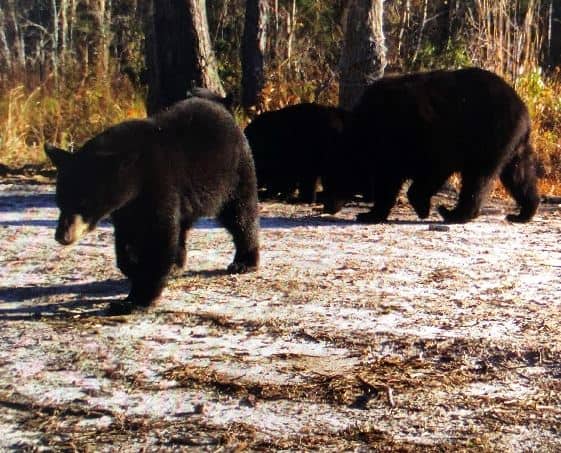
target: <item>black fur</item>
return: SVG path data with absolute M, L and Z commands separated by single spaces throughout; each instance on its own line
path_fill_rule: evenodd
M 255 171 L 250 150 L 243 134 L 229 113 L 217 103 L 205 99 L 193 98 L 174 105 L 168 110 L 145 120 L 128 121 L 110 128 L 90 140 L 79 150 L 73 154 L 47 147 L 47 153 L 58 169 L 56 202 L 61 212 L 57 234 L 58 242 L 67 243 L 74 240 L 69 227 L 78 214 L 92 230 L 101 218 L 111 215 L 114 224 L 117 265 L 130 280 L 131 288 L 127 300 L 130 307 L 150 305 L 159 296 L 173 267 L 185 265 L 185 240 L 187 232 L 199 217 L 216 216 L 232 235 L 237 250 L 229 270 L 233 272 L 253 271 L 258 265 L 258 215 Z
M 325 211 L 335 213 L 352 194 L 368 185 L 374 204 L 370 212 L 359 215 L 356 220 L 375 223 L 385 221 L 405 180 L 413 180 L 408 192 L 409 200 L 419 217 L 424 219 L 430 214 L 431 198 L 454 172 L 460 172 L 462 183 L 458 202 L 454 210 L 439 206 L 439 212 L 446 222 L 466 222 L 478 216 L 482 202 L 492 180 L 497 176 L 521 208 L 519 214 L 507 216 L 509 221 L 524 222 L 531 220 L 540 204 L 536 185 L 538 161 L 530 142 L 531 123 L 527 108 L 513 88 L 497 75 L 481 69 L 472 68 L 454 71 L 440 71 L 384 78 L 369 86 L 353 111 L 352 118 L 343 138 L 346 149 L 337 151 L 330 156 Z
M 216 102 L 222 105 L 229 111 L 233 114 L 234 106 L 234 96 L 230 93 L 223 97 L 210 90 L 206 88 L 200 87 L 196 87 L 187 92 L 187 98 L 197 97 L 202 98 Z
M 336 145 L 342 132 L 347 113 L 342 109 L 310 103 L 304 103 L 286 107 L 276 111 L 265 112 L 254 119 L 245 129 L 245 133 L 250 143 L 255 161 L 259 188 L 266 188 L 264 198 L 278 197 L 288 198 L 295 190 L 299 188 L 299 199 L 310 204 L 316 201 L 317 182 L 323 175 L 325 158 Z

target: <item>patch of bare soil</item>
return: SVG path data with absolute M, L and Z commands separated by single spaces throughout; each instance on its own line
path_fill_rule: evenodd
M 160 301 L 148 311 L 124 317 L 106 317 L 105 310 L 112 299 L 126 297 L 127 283 L 115 267 L 112 227 L 106 222 L 74 247 L 63 248 L 53 240 L 57 216 L 52 186 L 12 180 L 0 186 L 0 433 L 0 450 L 169 451 L 186 448 L 202 451 L 273 450 L 498 451 L 560 451 L 561 445 L 561 214 L 558 205 L 543 205 L 533 223 L 513 226 L 502 219 L 512 207 L 494 199 L 475 222 L 443 228 L 435 214 L 427 221 L 419 221 L 405 202 L 395 208 L 387 225 L 359 225 L 350 220 L 365 207 L 350 206 L 339 217 L 321 217 L 313 207 L 266 203 L 261 206 L 262 267 L 256 274 L 228 275 L 224 271 L 234 252 L 229 235 L 211 220 L 200 221 L 188 239 L 188 267 L 181 275 L 171 280 Z M 441 196 L 439 202 L 452 203 L 451 197 Z

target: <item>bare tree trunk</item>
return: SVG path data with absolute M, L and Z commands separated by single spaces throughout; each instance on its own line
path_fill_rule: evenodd
M 2 54 L 1 62 L 3 61 L 9 75 L 12 69 L 12 62 L 11 55 L 6 35 L 6 24 L 4 12 L 1 8 L 0 11 L 0 46 Z
M 148 0 L 146 3 L 146 11 L 144 19 L 144 25 L 145 45 L 144 54 L 147 71 L 147 80 L 148 90 L 146 102 L 148 115 L 154 113 L 165 105 L 169 105 L 171 102 L 165 100 L 162 88 L 162 69 L 159 63 L 160 55 L 159 47 L 161 46 L 157 31 L 160 20 L 158 14 L 161 10 L 167 6 L 169 2 L 162 2 L 157 14 L 155 0 Z M 180 35 L 175 38 L 180 39 Z
M 359 99 L 366 86 L 382 76 L 386 65 L 386 51 L 383 30 L 383 0 L 351 0 L 347 21 L 344 45 L 339 65 L 341 74 L 339 92 L 339 103 L 342 108 L 351 109 Z
M 400 22 L 400 26 L 398 35 L 398 39 L 397 54 L 401 57 L 401 49 L 403 45 L 404 35 L 405 37 L 405 31 L 409 26 L 410 17 L 411 13 L 411 0 L 403 0 L 403 8 Z
M 412 58 L 412 64 L 416 61 L 422 45 L 422 41 L 427 18 L 428 0 L 424 0 L 423 4 L 423 8 L 421 24 L 418 34 L 416 48 L 415 47 L 415 52 Z
M 550 32 L 549 45 L 549 55 L 548 62 L 550 67 L 558 66 L 561 62 L 561 2 L 557 0 L 550 0 L 550 27 L 549 34 Z
M 13 49 L 13 53 L 14 57 L 13 62 L 17 66 L 13 69 L 24 70 L 26 65 L 26 58 L 24 38 L 19 26 L 16 13 L 17 7 L 15 0 L 7 0 L 7 18 L 8 32 L 12 37 L 11 42 L 11 46 Z
M 148 88 L 147 111 L 152 114 L 186 97 L 187 91 L 194 86 L 203 86 L 223 96 L 224 92 L 218 76 L 214 55 L 210 47 L 210 41 L 204 0 L 150 0 L 145 25 L 146 46 L 145 50 Z
M 246 110 L 258 104 L 264 84 L 264 56 L 266 49 L 266 30 L 268 19 L 268 6 L 266 0 L 246 0 L 246 7 L 244 31 L 242 43 L 242 52 L 241 56 L 242 72 L 242 105 Z
M 452 0 L 441 0 L 437 10 L 435 18 L 437 26 L 437 41 L 438 51 L 442 52 L 446 50 L 452 37 L 452 19 L 453 15 L 452 12 L 454 8 L 454 4 Z
M 274 21 L 275 27 L 275 33 L 278 34 L 279 28 L 279 15 L 278 0 L 274 0 L 274 13 L 275 23 Z
M 296 25 L 296 0 L 292 0 L 292 4 L 291 11 L 287 18 L 287 53 L 286 57 L 289 64 L 292 56 L 292 47 Z
M 214 53 L 212 49 L 211 44 L 206 11 L 206 0 L 185 0 L 187 7 L 188 19 L 187 28 L 190 35 L 191 48 L 193 53 L 192 66 L 192 73 L 193 79 L 197 85 L 202 86 L 218 94 L 223 96 L 225 92 L 219 77 Z
M 52 47 L 51 52 L 52 72 L 54 79 L 56 88 L 58 88 L 58 56 L 59 34 L 58 13 L 57 4 L 56 0 L 51 0 L 51 4 L 52 24 L 53 25 L 52 32 Z
M 346 33 L 346 29 L 349 11 L 352 0 L 341 0 L 340 14 L 338 16 L 338 22 L 342 29 L 343 33 Z
M 70 9 L 69 28 L 68 36 L 69 42 L 69 46 L 70 52 L 75 55 L 77 50 L 74 48 L 75 42 L 75 31 L 77 20 L 77 0 L 69 0 L 70 4 L 69 11 Z
M 91 61 L 95 59 L 93 55 L 93 47 L 91 43 L 91 38 L 89 33 L 81 28 L 78 24 L 91 22 L 90 15 L 90 0 L 74 0 L 74 9 L 73 13 L 74 17 L 73 33 L 74 39 L 74 47 L 76 51 L 78 68 L 81 74 L 81 80 L 84 81 L 88 78 L 90 70 Z
M 106 14 L 107 16 L 107 0 L 90 0 L 91 16 L 94 28 L 91 39 L 91 55 L 95 59 L 91 63 L 95 76 L 103 78 L 107 75 L 108 65 L 109 41 L 108 24 Z
M 279 36 L 279 25 L 280 25 L 278 0 L 273 0 L 273 26 L 271 35 L 270 39 L 269 56 L 271 61 L 275 61 L 277 57 L 277 51 Z
M 68 22 L 68 0 L 60 0 L 60 10 L 61 14 L 60 29 L 61 34 L 60 41 L 61 44 L 60 49 L 60 60 L 63 67 L 65 67 L 68 60 Z

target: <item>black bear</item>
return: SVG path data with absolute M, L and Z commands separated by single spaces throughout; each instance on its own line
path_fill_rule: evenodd
M 345 147 L 333 153 L 329 159 L 329 169 L 326 184 L 328 191 L 324 205 L 325 212 L 336 213 L 354 192 L 368 186 L 374 203 L 371 212 L 357 215 L 357 220 L 371 223 L 382 222 L 386 220 L 405 180 L 413 180 L 407 194 L 409 201 L 420 218 L 426 218 L 429 214 L 432 196 L 442 187 L 452 173 L 457 172 L 461 175 L 461 188 L 457 205 L 452 211 L 440 205 L 439 212 L 446 222 L 457 223 L 467 222 L 478 215 L 482 202 L 491 182 L 497 175 L 520 207 L 520 213 L 506 216 L 511 222 L 527 222 L 533 217 L 539 204 L 539 195 L 537 189 L 537 173 L 539 162 L 530 142 L 531 123 L 527 108 L 514 89 L 496 74 L 477 68 L 470 68 L 453 71 L 439 71 L 384 78 L 367 87 L 354 109 L 342 140 Z
M 312 103 L 303 103 L 286 107 L 279 110 L 266 112 L 258 116 L 248 125 L 244 131 L 249 141 L 254 157 L 259 188 L 266 188 L 265 198 L 276 197 L 289 197 L 298 188 L 300 201 L 311 203 L 316 202 L 317 182 L 323 175 L 325 158 L 336 145 L 343 130 L 347 112 L 341 109 Z
M 254 166 L 247 140 L 228 111 L 216 102 L 198 98 L 192 98 L 176 104 L 165 111 L 147 119 L 127 121 L 109 128 L 85 143 L 81 149 L 73 153 L 46 146 L 46 153 L 57 169 L 56 201 L 61 213 L 54 238 L 63 245 L 74 243 L 86 232 L 92 230 L 100 219 L 110 215 L 114 225 L 117 266 L 130 279 L 130 292 L 125 301 L 113 303 L 109 310 L 114 313 L 126 313 L 137 307 L 148 306 L 159 297 L 173 266 L 184 267 L 186 257 L 185 242 L 187 232 L 199 217 L 215 216 L 232 235 L 236 250 L 235 257 L 227 270 L 237 273 L 255 270 L 259 260 L 257 191 Z
M 233 113 L 234 109 L 234 96 L 230 93 L 223 97 L 216 93 L 206 88 L 200 87 L 195 87 L 187 92 L 187 98 L 197 97 L 207 99 L 218 103 L 223 105 L 227 110 Z

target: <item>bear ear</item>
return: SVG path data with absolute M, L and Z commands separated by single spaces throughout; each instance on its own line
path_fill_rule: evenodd
M 68 161 L 72 154 L 67 151 L 49 144 L 45 144 L 44 149 L 46 154 L 51 161 L 55 167 L 59 168 L 65 165 Z

